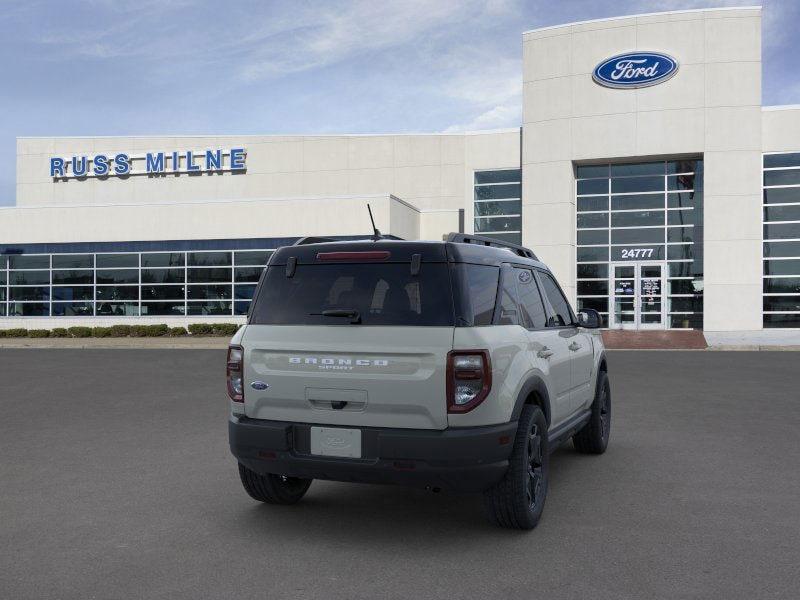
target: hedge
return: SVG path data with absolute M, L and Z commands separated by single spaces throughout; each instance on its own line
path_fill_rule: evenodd
M 48 337 L 69 338 L 84 338 L 93 337 L 97 338 L 116 337 L 156 337 L 167 336 L 174 337 L 191 335 L 196 336 L 209 336 L 230 337 L 237 331 L 240 325 L 231 323 L 196 323 L 188 325 L 188 329 L 183 327 L 171 327 L 166 324 L 146 325 L 114 325 L 107 327 L 98 327 L 76 326 L 67 328 L 39 329 L 30 330 L 23 328 L 0 329 L 0 338 L 13 338 L 28 337 L 43 338 Z

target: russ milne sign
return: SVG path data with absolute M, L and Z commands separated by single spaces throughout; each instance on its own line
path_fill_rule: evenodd
M 246 150 L 242 148 L 232 148 L 228 150 L 220 149 L 197 151 L 148 152 L 138 155 L 130 155 L 126 153 L 117 153 L 112 155 L 100 154 L 89 156 L 51 157 L 49 164 L 50 177 L 58 179 L 118 177 L 132 175 L 187 174 L 209 172 L 242 172 L 246 170 Z
M 655 85 L 663 82 L 675 75 L 678 69 L 678 62 L 673 58 L 663 53 L 649 52 L 631 52 L 611 57 L 602 62 L 594 69 L 593 78 L 596 83 L 605 87 L 621 89 L 628 88 L 640 88 Z

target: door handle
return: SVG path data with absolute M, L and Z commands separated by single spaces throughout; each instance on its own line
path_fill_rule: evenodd
M 572 342 L 568 347 L 570 351 L 576 351 L 580 349 L 583 347 L 576 342 Z
M 537 352 L 537 357 L 546 359 L 550 357 L 555 353 L 549 349 L 549 348 L 545 346 Z

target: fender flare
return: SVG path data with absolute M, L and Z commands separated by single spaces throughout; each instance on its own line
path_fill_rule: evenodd
M 512 416 L 512 421 L 517 421 L 529 396 L 535 392 L 541 398 L 541 407 L 549 427 L 551 420 L 551 410 L 549 394 L 544 381 L 539 375 L 533 375 L 526 380 L 520 390 L 516 399 Z

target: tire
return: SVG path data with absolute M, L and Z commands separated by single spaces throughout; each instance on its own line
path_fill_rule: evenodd
M 586 424 L 572 439 L 575 449 L 579 452 L 587 454 L 601 454 L 605 452 L 609 442 L 611 422 L 611 393 L 609 381 L 606 373 L 601 370 L 598 374 L 598 378 L 595 396 L 591 409 L 591 415 L 589 420 Z
M 241 482 L 246 492 L 254 499 L 268 504 L 289 505 L 297 503 L 305 495 L 313 480 L 281 476 L 273 474 L 261 475 L 240 464 L 238 465 Z
M 549 475 L 549 455 L 547 422 L 539 406 L 526 405 L 521 414 L 507 473 L 498 484 L 484 492 L 484 505 L 489 519 L 493 524 L 507 528 L 529 530 L 537 525 L 541 517 L 548 489 Z

